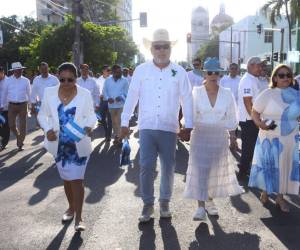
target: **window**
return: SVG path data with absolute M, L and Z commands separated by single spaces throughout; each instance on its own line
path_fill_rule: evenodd
M 265 34 L 264 37 L 264 42 L 267 43 L 272 43 L 273 37 L 273 31 L 266 30 L 264 33 Z

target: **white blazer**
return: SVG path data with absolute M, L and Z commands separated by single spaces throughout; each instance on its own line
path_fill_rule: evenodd
M 38 114 L 38 120 L 45 133 L 44 146 L 50 154 L 51 154 L 55 157 L 57 156 L 58 144 L 58 140 L 60 128 L 57 108 L 61 102 L 58 96 L 59 85 L 53 87 L 49 87 L 45 89 L 43 101 L 40 110 Z M 77 90 L 78 101 L 76 104 L 76 110 L 74 120 L 81 128 L 88 127 L 94 128 L 97 121 L 97 118 L 94 110 L 92 97 L 89 91 L 77 85 L 76 84 Z M 84 136 L 80 141 L 75 143 L 77 151 L 79 157 L 83 157 L 91 155 L 92 149 L 91 138 L 88 136 Z M 57 137 L 57 141 L 48 141 L 46 136 L 47 132 L 52 129 L 56 133 Z

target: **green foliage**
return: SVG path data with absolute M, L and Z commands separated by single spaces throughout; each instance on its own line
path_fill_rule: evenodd
M 117 26 L 101 26 L 88 22 L 83 22 L 81 30 L 81 37 L 84 61 L 86 63 L 90 65 L 92 69 L 99 71 L 99 68 L 104 64 L 108 64 L 110 65 L 117 62 L 123 64 L 129 65 L 137 52 L 137 49 L 134 43 L 127 36 L 125 30 Z M 72 19 L 68 19 L 64 25 L 58 26 L 50 26 L 45 28 L 39 38 L 36 38 L 27 46 L 21 48 L 22 54 L 27 56 L 26 65 L 30 65 L 30 67 L 36 67 L 40 61 L 46 61 L 52 66 L 57 66 L 65 61 L 72 61 L 72 49 L 74 38 L 74 22 Z
M 219 40 L 217 36 L 208 42 L 199 50 L 198 55 L 201 59 L 203 62 L 206 58 L 210 57 L 214 57 L 219 58 Z
M 11 62 L 20 61 L 23 63 L 27 60 L 28 51 L 24 51 L 21 53 L 22 49 L 19 49 L 23 46 L 28 46 L 36 36 L 35 34 L 40 34 L 44 26 L 42 23 L 38 22 L 31 18 L 25 17 L 22 21 L 18 20 L 16 15 L 12 15 L 14 16 L 0 18 L 0 22 L 3 33 L 3 38 L 4 42 L 3 46 L 0 50 L 0 65 L 6 66 L 6 62 L 10 68 Z M 24 30 L 22 31 L 18 29 Z

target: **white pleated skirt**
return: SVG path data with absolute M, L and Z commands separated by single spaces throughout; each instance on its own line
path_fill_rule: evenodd
M 89 159 L 87 159 L 85 163 L 85 164 L 78 165 L 75 163 L 66 163 L 63 167 L 61 161 L 56 163 L 57 168 L 61 179 L 68 181 L 75 180 L 83 180 L 84 178 L 85 173 L 87 164 Z
M 223 127 L 215 125 L 201 125 L 198 127 L 193 129 L 191 137 L 189 160 L 186 179 L 186 185 L 184 193 L 184 197 L 202 201 L 206 201 L 210 198 L 225 197 L 237 195 L 244 192 L 243 188 L 238 183 L 234 169 L 234 168 L 229 162 L 229 140 L 228 131 Z

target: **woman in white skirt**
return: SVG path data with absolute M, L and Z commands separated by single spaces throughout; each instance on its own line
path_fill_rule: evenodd
M 92 99 L 90 92 L 76 85 L 77 69 L 72 63 L 64 63 L 58 67 L 60 86 L 49 87 L 45 90 L 44 97 L 38 117 L 39 122 L 45 133 L 45 148 L 54 156 L 60 176 L 64 181 L 64 189 L 69 204 L 68 208 L 64 214 L 62 220 L 67 221 L 72 220 L 75 214 L 75 231 L 81 231 L 85 230 L 81 215 L 84 197 L 84 190 L 83 181 L 87 163 L 92 150 L 90 134 L 97 121 L 96 115 L 94 111 Z
M 204 220 L 206 217 L 205 207 L 209 215 L 218 215 L 218 210 L 213 202 L 213 198 L 220 197 L 226 197 L 241 194 L 244 190 L 238 184 L 233 166 L 229 165 L 229 135 L 228 131 L 235 130 L 238 124 L 235 100 L 230 90 L 222 87 L 218 85 L 220 68 L 219 61 L 214 58 L 208 58 L 204 64 L 205 77 L 204 86 L 193 88 L 194 116 L 194 127 L 191 136 L 189 163 L 187 173 L 186 185 L 184 195 L 187 198 L 198 200 L 198 208 L 193 218 L 195 220 Z

